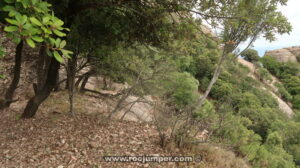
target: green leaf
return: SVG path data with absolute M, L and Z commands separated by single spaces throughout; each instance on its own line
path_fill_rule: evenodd
M 27 39 L 26 40 L 27 43 L 30 47 L 35 48 L 35 44 L 33 40 L 29 38 Z
M 55 42 L 55 47 L 59 48 L 61 41 L 60 37 L 59 39 L 58 37 Z
M 66 46 L 66 41 L 64 39 L 60 44 L 61 45 L 58 47 L 63 48 Z
M 20 13 L 15 10 L 11 10 L 11 12 L 10 10 L 8 15 L 11 17 L 13 17 L 20 14 Z
M 4 28 L 4 31 L 9 32 L 14 32 L 19 30 L 19 28 L 15 26 L 8 26 Z
M 57 36 L 62 37 L 66 36 L 66 34 L 57 30 L 53 30 L 53 31 Z
M 22 25 L 26 23 L 27 21 L 27 16 L 25 15 L 23 15 L 21 21 Z
M 19 25 L 17 21 L 12 19 L 6 18 L 5 19 L 6 21 L 11 24 L 15 25 Z
M 53 54 L 56 60 L 61 63 L 63 62 L 63 58 L 61 56 L 57 51 L 54 51 Z
M 51 17 L 45 16 L 45 18 L 44 16 L 42 20 L 43 24 L 47 24 L 49 22 L 50 18 Z
M 12 6 L 8 5 L 5 6 L 1 9 L 6 12 L 9 12 L 16 9 Z
M 31 17 L 30 20 L 32 23 L 38 26 L 42 26 L 42 23 L 40 21 L 33 17 Z
M 74 53 L 71 51 L 62 49 L 61 51 L 63 55 L 64 56 L 69 59 L 71 58 L 70 55 Z
M 55 18 L 54 21 L 54 25 L 58 27 L 62 26 L 64 23 L 63 21 L 57 18 Z
M 46 51 L 46 52 L 48 56 L 52 57 L 53 54 L 52 53 L 48 48 Z
M 44 39 L 38 36 L 33 36 L 31 37 L 34 41 L 39 42 L 43 42 L 44 40 Z
M 17 44 L 19 44 L 21 41 L 21 39 L 17 37 L 15 37 L 14 39 L 13 37 L 13 42 Z

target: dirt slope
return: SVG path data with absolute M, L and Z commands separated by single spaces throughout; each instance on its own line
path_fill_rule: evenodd
M 71 117 L 65 113 L 53 110 L 47 112 L 46 105 L 39 113 L 35 119 L 25 120 L 17 120 L 22 104 L 15 105 L 9 110 L 1 111 L 0 126 L 0 168 L 13 167 L 24 167 L 22 168 L 37 167 L 54 168 L 61 167 L 75 168 L 86 167 L 152 167 L 175 167 L 174 163 L 157 164 L 157 163 L 143 165 L 138 163 L 132 163 L 128 164 L 122 163 L 105 163 L 101 157 L 109 155 L 117 156 L 120 155 L 177 155 L 162 151 L 158 143 L 159 138 L 157 133 L 153 126 L 134 122 L 121 121 L 112 121 L 108 124 L 99 116 L 84 114 L 77 114 L 77 119 Z

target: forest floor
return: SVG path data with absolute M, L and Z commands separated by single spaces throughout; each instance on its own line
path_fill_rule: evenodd
M 176 155 L 176 150 L 171 153 L 163 150 L 159 145 L 159 136 L 154 126 L 146 123 L 141 123 L 125 121 L 117 121 L 115 120 L 109 121 L 101 115 L 78 113 L 75 118 L 66 113 L 61 110 L 57 109 L 48 101 L 41 108 L 35 118 L 24 120 L 18 119 L 26 102 L 26 101 L 12 104 L 10 109 L 0 111 L 1 115 L 0 120 L 0 168 L 13 167 L 19 167 L 28 168 L 32 167 L 59 168 L 98 167 L 165 167 L 178 167 L 173 163 L 149 163 L 145 164 L 139 163 L 108 163 L 103 160 L 102 156 L 140 156 L 144 155 L 165 156 Z

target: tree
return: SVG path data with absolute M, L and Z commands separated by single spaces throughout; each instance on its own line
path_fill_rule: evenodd
M 274 0 L 252 1 L 245 0 L 241 1 L 231 1 L 230 3 L 223 1 L 213 3 L 215 4 L 214 8 L 209 8 L 209 6 L 204 6 L 199 10 L 206 11 L 204 15 L 199 14 L 203 18 L 210 19 L 213 26 L 221 25 L 223 28 L 222 37 L 223 47 L 223 51 L 219 61 L 214 72 L 214 74 L 203 96 L 198 100 L 197 108 L 201 107 L 211 90 L 213 85 L 217 80 L 220 74 L 222 65 L 226 59 L 229 53 L 233 52 L 239 45 L 242 42 L 250 39 L 249 47 L 253 43 L 259 35 L 263 35 L 267 40 L 274 41 L 276 32 L 280 34 L 291 32 L 291 25 L 283 15 L 277 9 L 277 4 L 285 5 L 287 1 L 278 0 L 272 1 Z M 221 16 L 219 17 L 210 17 L 212 16 Z
M 67 35 L 61 31 L 68 30 L 62 27 L 63 23 L 61 20 L 54 16 L 54 13 L 50 11 L 48 3 L 40 0 L 19 1 L 11 0 L 5 0 L 4 6 L 2 9 L 2 11 L 6 12 L 6 19 L 5 19 L 8 24 L 4 29 L 17 45 L 16 50 L 15 62 L 14 71 L 14 76 L 12 82 L 5 95 L 5 98 L 7 102 L 7 106 L 12 100 L 13 94 L 19 82 L 21 69 L 21 61 L 22 55 L 23 43 L 26 42 L 30 47 L 35 48 L 37 43 L 41 44 L 42 42 L 41 48 L 43 48 L 48 55 L 52 57 L 50 65 L 58 64 L 64 60 L 62 56 L 70 58 L 68 57 L 73 52 L 63 49 L 66 45 L 66 41 L 60 39 L 59 37 L 63 37 Z M 22 117 L 25 118 L 30 117 L 34 115 L 36 110 L 35 106 L 40 103 L 40 99 L 36 99 L 29 102 Z M 42 90 L 35 89 L 35 93 L 37 97 L 42 97 L 38 95 L 45 90 L 52 90 L 50 86 L 45 86 Z M 49 74 L 54 75 L 51 71 Z M 52 70 L 51 67 L 48 68 Z
M 250 62 L 255 62 L 259 61 L 260 58 L 257 51 L 253 49 L 247 49 L 243 51 L 243 53 L 242 51 L 240 55 L 246 60 Z

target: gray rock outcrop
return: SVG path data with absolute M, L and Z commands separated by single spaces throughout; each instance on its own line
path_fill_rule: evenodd
M 299 56 L 300 54 L 300 46 L 296 47 L 295 45 L 294 47 L 278 49 L 276 50 L 267 51 L 265 54 L 265 55 L 274 57 L 277 61 L 282 62 L 297 62 L 297 56 Z

